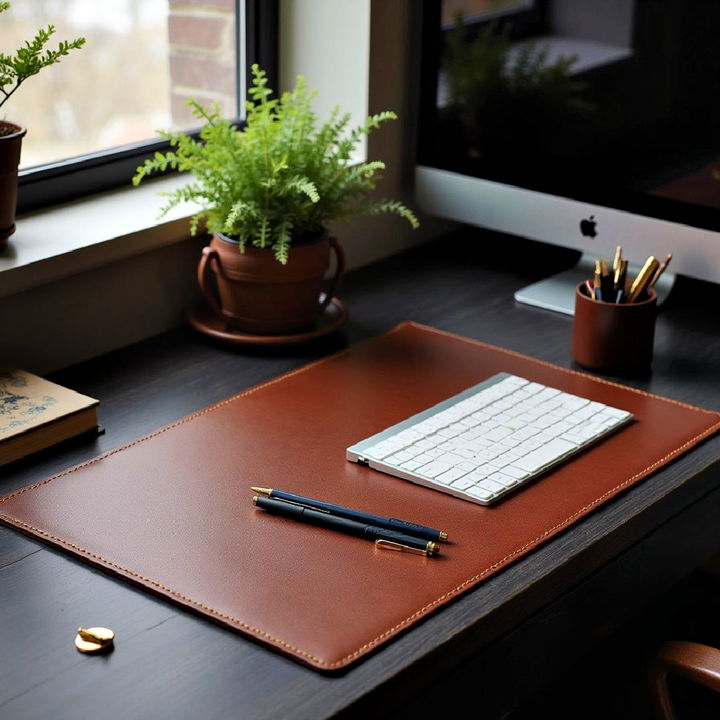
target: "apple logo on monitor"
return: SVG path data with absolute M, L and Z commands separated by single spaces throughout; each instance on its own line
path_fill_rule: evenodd
M 596 237 L 598 233 L 596 229 L 597 223 L 594 218 L 594 214 L 589 217 L 590 218 L 582 219 L 580 223 L 580 229 L 583 236 L 592 238 Z

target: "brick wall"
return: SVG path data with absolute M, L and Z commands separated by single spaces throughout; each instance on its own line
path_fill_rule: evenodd
M 224 116 L 233 116 L 237 114 L 236 92 L 236 61 L 235 57 L 236 35 L 235 0 L 169 0 L 170 11 L 168 27 L 170 50 L 171 104 L 173 125 L 177 127 L 191 127 L 199 124 L 185 104 L 190 97 L 205 105 L 218 101 Z

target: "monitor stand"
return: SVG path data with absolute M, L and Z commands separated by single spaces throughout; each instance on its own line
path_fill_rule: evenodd
M 594 276 L 595 259 L 584 252 L 577 264 L 568 270 L 522 288 L 514 293 L 514 297 L 518 302 L 570 315 L 574 315 L 575 295 L 575 287 L 581 282 Z M 654 287 L 658 297 L 658 305 L 662 304 L 667 297 L 674 283 L 675 277 L 673 273 L 665 272 L 659 279 Z M 628 265 L 628 276 L 635 277 L 641 268 L 635 265 Z

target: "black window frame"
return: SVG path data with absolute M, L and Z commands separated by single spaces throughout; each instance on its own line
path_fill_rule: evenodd
M 128 186 L 136 168 L 156 152 L 166 150 L 169 146 L 165 140 L 151 139 L 19 171 L 18 214 L 47 207 L 123 186 Z M 244 0 L 245 31 L 245 83 L 241 83 L 238 71 L 238 97 L 241 102 L 240 88 L 250 86 L 250 68 L 253 63 L 257 63 L 266 70 L 271 87 L 278 88 L 278 30 L 279 0 Z M 243 0 L 236 0 L 236 24 L 240 21 L 240 5 Z M 238 61 L 238 68 L 243 67 Z

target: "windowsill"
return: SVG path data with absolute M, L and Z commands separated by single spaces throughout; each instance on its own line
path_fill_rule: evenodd
M 9 239 L 7 249 L 0 254 L 0 297 L 8 296 L 94 268 L 184 240 L 189 236 L 188 218 L 193 212 L 189 206 L 176 207 L 159 221 L 158 216 L 165 200 L 159 193 L 168 192 L 187 182 L 187 177 L 176 175 L 146 182 L 138 188 L 130 186 L 17 217 L 17 230 Z

